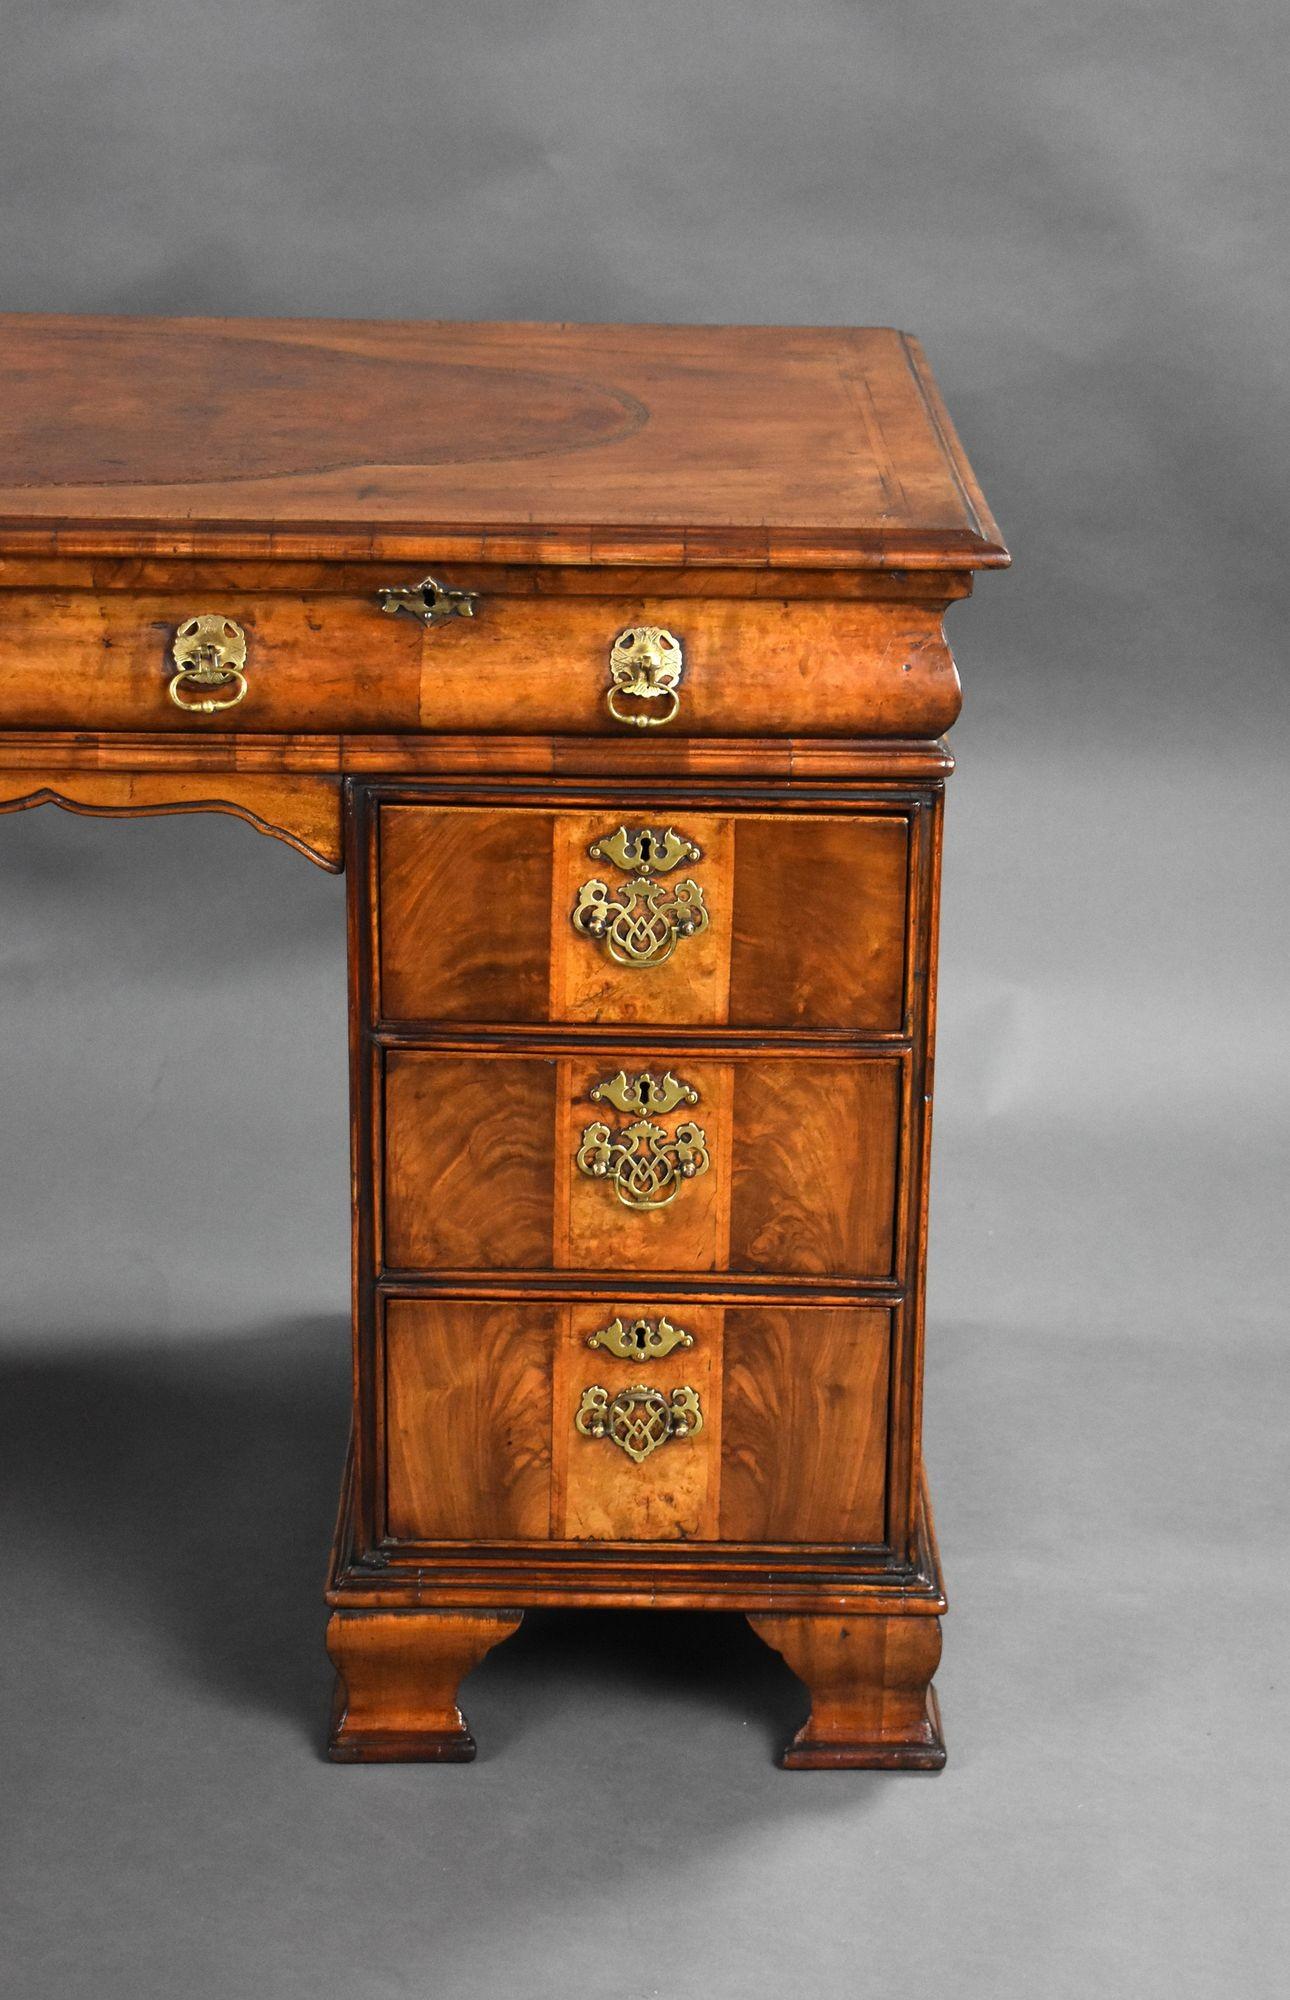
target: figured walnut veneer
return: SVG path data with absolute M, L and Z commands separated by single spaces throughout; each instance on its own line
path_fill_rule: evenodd
M 942 620 L 1005 551 L 916 341 L 890 329 L 665 328 L 62 318 L 0 315 L 0 813 L 50 802 L 85 815 L 230 812 L 348 878 L 354 1266 L 354 1423 L 327 1591 L 337 1687 L 328 1749 L 338 1761 L 470 1758 L 458 1684 L 533 1606 L 740 1609 L 806 1685 L 811 1713 L 784 1755 L 789 1767 L 936 1768 L 945 1756 L 932 1678 L 945 1606 L 919 1443 L 941 799 L 961 690 Z M 668 634 L 675 695 L 634 728 L 605 699 L 618 635 L 644 626 Z M 181 695 L 231 704 L 196 713 L 171 692 L 176 632 L 237 627 L 239 676 L 200 655 Z M 421 622 L 429 571 L 474 614 Z

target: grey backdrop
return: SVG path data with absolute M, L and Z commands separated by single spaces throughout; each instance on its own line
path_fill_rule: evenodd
M 36 309 L 899 323 L 922 335 L 1017 562 L 951 618 L 968 695 L 950 812 L 926 1430 L 953 1603 L 940 1682 L 953 1761 L 941 1780 L 777 1773 L 769 1752 L 800 1704 L 795 1682 L 733 1619 L 535 1619 L 467 1688 L 483 1756 L 473 1769 L 332 1770 L 317 1755 L 327 1692 L 318 1594 L 345 1424 L 346 1202 L 342 886 L 234 821 L 98 824 L 43 811 L 0 821 L 2 1474 L 12 1493 L 4 1593 L 4 1966 L 23 2000 L 636 1996 L 944 1994 L 963 2000 L 1280 1994 L 1286 1953 L 1285 1002 L 1284 616 L 1287 296 L 1284 0 L 1224 7 L 1011 0 L 404 4 L 245 0 L 8 0 L 0 81 L 0 305 Z

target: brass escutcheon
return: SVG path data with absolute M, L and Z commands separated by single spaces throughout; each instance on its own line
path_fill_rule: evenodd
M 608 710 L 618 723 L 639 727 L 663 726 L 673 720 L 680 707 L 679 685 L 684 669 L 683 649 L 679 638 L 665 628 L 650 626 L 626 627 L 613 642 L 610 657 L 610 686 L 606 698 Z M 664 705 L 662 713 L 653 712 L 647 707 L 637 711 L 622 704 L 633 700 Z
M 220 614 L 198 614 L 184 621 L 177 629 L 171 648 L 176 670 L 167 688 L 172 702 L 185 712 L 208 714 L 232 708 L 244 699 L 249 688 L 246 673 L 247 642 L 245 633 L 235 621 Z M 197 699 L 188 699 L 190 692 L 196 692 Z
M 683 1384 L 667 1394 L 643 1384 L 634 1384 L 611 1395 L 600 1384 L 584 1388 L 574 1422 L 580 1434 L 593 1439 L 609 1439 L 637 1464 L 641 1463 L 666 1441 L 695 1436 L 703 1427 L 703 1418 L 697 1391 Z
M 616 963 L 636 970 L 665 964 L 682 938 L 698 935 L 708 928 L 709 918 L 701 887 L 691 878 L 669 884 L 653 879 L 702 856 L 698 845 L 672 828 L 643 827 L 632 829 L 623 824 L 612 834 L 600 836 L 588 849 L 591 858 L 605 860 L 625 871 L 634 871 L 636 879 L 611 886 L 597 877 L 581 885 L 570 922 L 579 933 L 603 944 L 606 954 Z
M 590 1349 L 600 1348 L 621 1359 L 632 1359 L 639 1362 L 663 1358 L 679 1347 L 693 1347 L 693 1335 L 674 1325 L 664 1314 L 656 1321 L 644 1316 L 628 1321 L 616 1316 L 606 1327 L 588 1335 L 585 1345 Z
M 381 610 L 390 615 L 406 613 L 428 626 L 443 622 L 452 617 L 474 617 L 479 593 L 450 587 L 429 575 L 413 586 L 394 586 L 377 588 L 376 596 Z
M 696 1122 L 682 1122 L 670 1133 L 645 1113 L 665 1114 L 683 1103 L 698 1104 L 698 1092 L 669 1072 L 657 1079 L 648 1071 L 630 1077 L 624 1070 L 594 1086 L 589 1097 L 626 1113 L 638 1113 L 630 1124 L 616 1130 L 602 1121 L 585 1126 L 574 1162 L 585 1176 L 609 1181 L 619 1202 L 634 1210 L 652 1210 L 670 1206 L 687 1182 L 709 1171 L 710 1160 L 705 1131 Z

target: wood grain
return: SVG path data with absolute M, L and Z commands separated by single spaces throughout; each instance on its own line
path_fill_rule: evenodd
M 734 1066 L 732 1183 L 730 1201 L 729 1268 L 737 1271 L 807 1275 L 845 1274 L 872 1281 L 892 1278 L 900 1119 L 901 1069 L 898 1058 L 868 1057 L 840 1061 L 785 1058 L 743 1061 Z
M 509 1609 L 516 1604 L 583 1609 L 755 1610 L 782 1615 L 939 1616 L 947 1609 L 941 1570 L 925 1508 L 920 1508 L 917 1553 L 911 1564 L 896 1564 L 890 1554 L 832 1548 L 822 1560 L 816 1551 L 672 1541 L 644 1546 L 579 1543 L 492 1548 L 470 1545 L 402 1551 L 391 1544 L 388 1563 L 358 1553 L 354 1527 L 361 1515 L 351 1463 L 342 1486 L 342 1507 L 327 1588 L 327 1603 L 335 1608 L 362 1610 L 410 1608 Z
M 588 813 L 562 812 L 556 822 L 555 888 L 551 932 L 550 1019 L 580 1023 L 649 1024 L 722 1023 L 727 1017 L 731 910 L 733 899 L 733 828 L 729 817 L 641 805 L 626 800 Z M 594 879 L 603 881 L 614 898 L 637 876 L 587 852 L 592 845 L 621 826 L 673 826 L 701 850 L 700 857 L 655 878 L 664 886 L 688 879 L 699 884 L 709 916 L 707 930 L 679 940 L 666 963 L 633 968 L 616 964 L 603 944 L 575 930 L 570 920 L 583 885 Z
M 740 1058 L 726 1062 L 649 1045 L 563 1055 L 555 1043 L 547 1055 L 455 1055 L 398 1049 L 387 1057 L 385 1169 L 386 1263 L 391 1268 L 457 1270 L 583 1269 L 682 1273 L 714 1271 L 888 1280 L 893 1275 L 900 1122 L 901 1058 L 894 1056 Z M 592 1088 L 622 1070 L 662 1075 L 670 1068 L 699 1098 L 654 1120 L 671 1136 L 680 1121 L 702 1127 L 711 1159 L 708 1171 L 682 1184 L 669 1205 L 637 1210 L 619 1201 L 611 1180 L 589 1178 L 574 1164 L 586 1130 L 598 1123 L 620 1132 L 632 1118 L 592 1099 Z
M 761 1305 L 727 1308 L 725 1315 L 720 1536 L 731 1542 L 881 1543 L 885 1537 L 886 1445 L 891 1311 L 875 1306 L 833 1311 Z
M 4 551 L 81 553 L 432 558 L 451 552 L 511 561 L 716 561 L 739 564 L 787 559 L 842 566 L 982 567 L 1008 558 L 912 338 L 889 329 L 621 327 L 3 316 L 0 320 L 0 387 L 7 414 L 0 483 Z
M 789 1769 L 942 1769 L 946 1756 L 935 1692 L 931 1684 L 941 1653 L 939 1620 L 932 1617 L 854 1617 L 780 1616 L 759 1613 L 748 1617 L 752 1629 L 781 1656 L 809 1689 L 811 1705 L 808 1719 L 783 1752 L 780 1764 Z
M 0 316 L 0 809 L 50 797 L 84 812 L 231 810 L 334 867 L 343 804 L 349 892 L 355 1424 L 328 1591 L 339 1686 L 331 1749 L 338 1759 L 470 1756 L 457 1683 L 531 1604 L 743 1609 L 811 1687 L 812 1717 L 787 1754 L 789 1765 L 935 1767 L 944 1756 L 931 1681 L 945 1601 L 926 1502 L 919 1439 L 940 799 L 961 692 L 942 621 L 982 569 L 1008 559 L 916 342 L 891 330 L 535 327 L 70 319 Z M 611 969 L 568 921 L 594 837 L 623 821 L 680 822 L 701 845 L 712 923 L 647 984 Z M 713 1165 L 664 1211 L 632 1212 L 574 1167 L 592 1084 L 622 1068 L 676 1071 L 697 1087 Z M 582 1388 L 640 1377 L 699 1391 L 705 1427 L 638 1465 L 572 1426 Z M 249 636 L 247 698 L 226 715 L 183 715 L 168 698 L 174 628 L 204 610 L 235 618 Z M 612 639 L 629 623 L 668 626 L 686 650 L 679 716 L 656 732 L 617 725 L 605 704 Z M 672 1305 L 696 1337 L 658 1368 L 585 1349 L 612 1295 L 626 1311 Z M 435 627 L 381 613 L 377 593 L 431 572 L 478 595 L 477 616 Z
M 339 872 L 343 861 L 339 778 L 227 774 L 214 783 L 201 773 L 108 771 L 24 768 L 6 772 L 0 755 L 0 812 L 19 810 L 49 803 L 87 816 L 132 817 L 194 812 L 222 812 L 241 818 L 260 832 L 281 839 L 330 872 Z
M 623 1360 L 587 1346 L 587 1336 L 619 1312 L 628 1320 L 641 1313 L 658 1318 L 657 1302 L 630 1300 L 612 1313 L 585 1306 L 564 1308 L 565 1331 L 558 1350 L 553 1401 L 555 1484 L 552 1532 L 569 1540 L 621 1541 L 714 1540 L 717 1535 L 717 1509 L 721 1459 L 720 1369 L 722 1308 L 709 1305 L 693 1306 L 669 1316 L 691 1333 L 695 1344 L 657 1360 Z M 682 1384 L 697 1391 L 704 1427 L 690 1438 L 670 1439 L 639 1464 L 608 1440 L 585 1437 L 573 1423 L 585 1387 L 602 1385 L 611 1397 L 635 1383 L 661 1389 L 666 1395 Z
M 82 730 L 0 730 L 0 767 L 12 771 L 56 765 L 61 770 L 131 771 L 148 774 L 171 771 L 347 774 L 367 777 L 512 783 L 540 779 L 564 786 L 577 779 L 693 779 L 734 782 L 923 783 L 941 780 L 954 769 L 954 759 L 943 741 L 771 738 L 733 740 L 678 737 L 628 741 L 615 738 L 495 736 L 435 737 L 403 734 L 332 735 L 295 731 L 279 736 L 236 735 L 222 730 L 197 735 Z
M 493 1647 L 518 1630 L 523 1613 L 405 1612 L 335 1612 L 328 1622 L 327 1649 L 338 1674 L 328 1750 L 333 1762 L 427 1761 L 468 1763 L 476 1756 L 476 1744 L 457 1703 L 459 1684 Z
M 375 606 L 350 605 L 343 600 L 262 594 L 242 598 L 194 596 L 8 592 L 3 596 L 0 626 L 0 723 L 9 728 L 64 728 L 90 717 L 99 730 L 140 728 L 186 738 L 232 729 L 239 734 L 363 728 L 413 729 L 418 728 L 423 635 L 414 621 L 383 618 Z M 248 691 L 236 708 L 207 715 L 183 711 L 169 698 L 174 634 L 186 619 L 202 611 L 221 611 L 245 629 Z
M 974 579 L 970 571 L 926 569 L 867 570 L 760 566 L 724 567 L 717 563 L 687 567 L 629 562 L 554 566 L 532 562 L 482 561 L 457 555 L 451 563 L 456 584 L 494 596 L 549 597 L 571 596 L 632 597 L 647 584 L 651 594 L 697 598 L 826 599 L 859 598 L 948 603 L 971 595 Z M 75 533 L 53 554 L 0 554 L 0 588 L 145 593 L 195 588 L 371 598 L 389 582 L 390 559 L 364 560 L 290 554 L 257 558 L 183 554 L 95 556 L 68 554 Z
M 666 1049 L 646 1047 L 593 1057 L 570 1057 L 560 1063 L 560 1120 L 555 1147 L 561 1175 L 557 1193 L 555 1266 L 621 1271 L 713 1271 L 725 1264 L 730 1192 L 731 1066 L 704 1059 L 671 1060 Z M 712 1163 L 707 1172 L 682 1184 L 668 1207 L 639 1210 L 625 1206 L 608 1181 L 586 1177 L 572 1165 L 586 1129 L 594 1122 L 606 1122 L 615 1133 L 633 1122 L 629 1116 L 593 1102 L 591 1088 L 625 1068 L 631 1075 L 647 1069 L 659 1077 L 671 1069 L 698 1093 L 698 1104 L 683 1106 L 654 1120 L 671 1136 L 679 1123 L 696 1122 L 705 1132 Z
M 784 814 L 742 817 L 735 822 L 734 902 L 729 1019 L 732 1025 L 831 1028 L 900 1033 L 904 1022 L 906 898 L 909 847 L 908 822 L 904 817 L 796 818 Z
M 556 1311 L 533 1304 L 518 1309 L 426 1300 L 391 1300 L 385 1307 L 383 1333 L 387 1532 L 399 1541 L 544 1540 L 549 1530 L 551 1461 L 551 1386 Z
M 484 809 L 386 806 L 380 812 L 380 1007 L 386 1018 L 516 1022 L 541 1020 L 546 1012 L 549 983 L 553 816 L 549 813 Z
M 728 1025 L 899 1034 L 904 1024 L 909 823 L 906 816 L 671 812 L 628 800 L 585 812 L 390 805 L 381 809 L 381 1004 L 387 1019 L 674 1026 Z M 699 935 L 679 939 L 670 958 L 658 965 L 624 966 L 570 921 L 583 886 L 595 878 L 616 898 L 637 878 L 589 849 L 619 826 L 672 825 L 701 853 L 657 880 L 663 885 L 690 878 L 701 888 L 710 923 Z
M 553 1223 L 556 1066 L 544 1059 L 480 1059 L 392 1052 L 388 1059 L 385 1094 L 385 1261 L 389 1267 L 415 1269 L 549 1268 Z
M 667 735 L 757 737 L 786 729 L 812 737 L 934 737 L 953 723 L 962 703 L 958 675 L 940 623 L 945 604 L 881 600 L 671 599 L 639 594 L 615 600 L 482 595 L 475 616 L 426 629 L 415 618 L 383 615 L 375 598 L 204 590 L 183 595 L 9 591 L 0 598 L 0 729 L 74 729 L 88 718 L 98 730 L 141 730 L 197 740 L 232 729 L 239 735 L 340 731 L 594 735 L 638 739 L 608 712 L 609 656 L 616 635 L 629 625 L 654 624 L 676 632 L 686 650 L 680 709 Z M 169 698 L 174 632 L 200 610 L 218 610 L 246 631 L 248 692 L 235 709 L 207 716 L 179 709 Z

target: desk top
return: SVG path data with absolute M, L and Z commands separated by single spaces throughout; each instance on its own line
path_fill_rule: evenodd
M 486 562 L 972 569 L 1004 565 L 1008 556 L 915 339 L 894 330 L 235 320 L 0 315 L 0 554 L 348 560 L 457 558 Z

